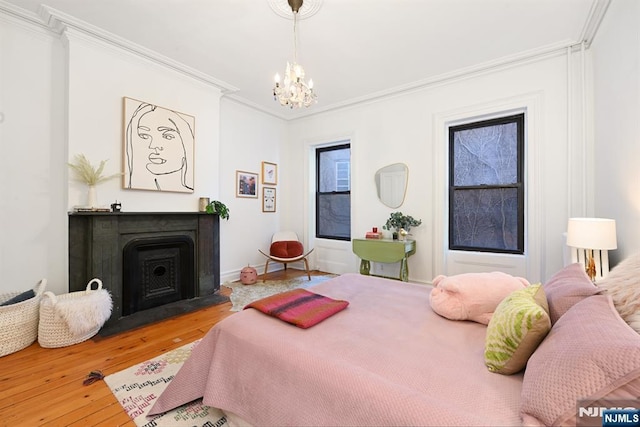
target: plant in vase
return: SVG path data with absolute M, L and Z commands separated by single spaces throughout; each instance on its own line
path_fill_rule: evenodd
M 74 157 L 74 163 L 68 163 L 68 166 L 75 172 L 75 179 L 88 185 L 88 200 L 87 207 L 92 208 L 97 207 L 96 185 L 122 175 L 122 173 L 118 173 L 110 175 L 104 175 L 104 170 L 107 160 L 102 160 L 98 167 L 93 166 L 88 159 L 82 154 L 79 154 Z
M 384 230 L 395 230 L 394 235 L 394 240 L 401 236 L 403 240 L 409 233 L 411 228 L 421 225 L 421 220 L 417 220 L 409 215 L 405 215 L 401 212 L 393 212 L 388 219 L 383 227 Z
M 214 200 L 209 203 L 206 207 L 206 212 L 212 214 L 218 214 L 220 218 L 228 220 L 230 216 L 229 213 L 230 211 L 226 205 L 220 201 Z

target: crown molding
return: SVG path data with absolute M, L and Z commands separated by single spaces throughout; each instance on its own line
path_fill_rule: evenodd
M 586 21 L 581 34 L 580 39 L 584 43 L 586 48 L 590 46 L 594 39 L 603 19 L 606 12 L 612 0 L 593 0 L 589 15 Z
M 447 84 L 457 81 L 476 77 L 488 73 L 507 69 L 535 62 L 552 57 L 566 55 L 566 48 L 580 48 L 581 43 L 574 40 L 567 40 L 522 52 L 438 75 L 401 85 L 353 99 L 323 107 L 314 106 L 312 110 L 297 110 L 294 116 L 284 115 L 292 111 L 288 109 L 282 114 L 277 114 L 254 105 L 252 107 L 284 120 L 290 121 L 316 115 L 323 113 L 370 103 Z M 231 95 L 236 101 L 247 104 L 246 100 L 236 95 Z
M 341 102 L 325 106 L 317 105 L 309 109 L 292 111 L 271 109 L 255 103 L 244 98 L 239 89 L 227 83 L 125 39 L 48 6 L 42 5 L 38 15 L 0 0 L 0 10 L 19 21 L 25 21 L 48 31 L 61 35 L 73 29 L 89 38 L 111 45 L 218 88 L 224 97 L 266 114 L 286 121 L 290 121 L 368 103 L 438 86 L 488 73 L 537 61 L 553 56 L 566 54 L 567 49 L 575 50 L 588 47 L 593 40 L 607 10 L 611 0 L 593 0 L 592 6 L 579 40 L 568 40 L 515 54 L 439 75 L 430 77 Z
M 42 5 L 39 10 L 39 15 L 42 23 L 55 33 L 62 35 L 70 28 L 104 43 L 114 46 L 161 65 L 184 74 L 197 80 L 213 86 L 219 89 L 223 94 L 237 92 L 239 89 L 229 84 L 160 54 L 102 29 L 45 5 Z
M 9 20 L 15 23 L 21 24 L 23 26 L 29 26 L 32 28 L 49 31 L 48 27 L 44 24 L 38 15 L 27 10 L 14 5 L 3 0 L 0 0 L 0 18 Z

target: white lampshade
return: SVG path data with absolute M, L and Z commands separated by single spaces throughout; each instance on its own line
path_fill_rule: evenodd
M 615 220 L 603 218 L 570 218 L 568 221 L 567 240 L 566 244 L 571 247 L 587 249 L 609 250 L 617 248 L 616 229 Z

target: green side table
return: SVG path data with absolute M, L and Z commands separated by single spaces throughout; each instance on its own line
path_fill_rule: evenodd
M 370 275 L 370 262 L 393 263 L 400 262 L 400 278 L 393 278 L 404 281 L 408 281 L 408 257 L 414 254 L 416 250 L 416 244 L 415 240 L 407 240 L 403 241 L 384 239 L 352 239 L 352 251 L 361 259 L 360 270 L 360 274 L 366 275 Z

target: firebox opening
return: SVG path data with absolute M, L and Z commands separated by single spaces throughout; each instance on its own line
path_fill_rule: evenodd
M 134 313 L 185 299 L 190 299 L 196 296 L 196 288 L 195 273 L 196 269 L 194 243 L 190 236 L 184 235 L 167 236 L 133 239 L 123 247 L 123 300 L 122 315 L 126 316 Z

